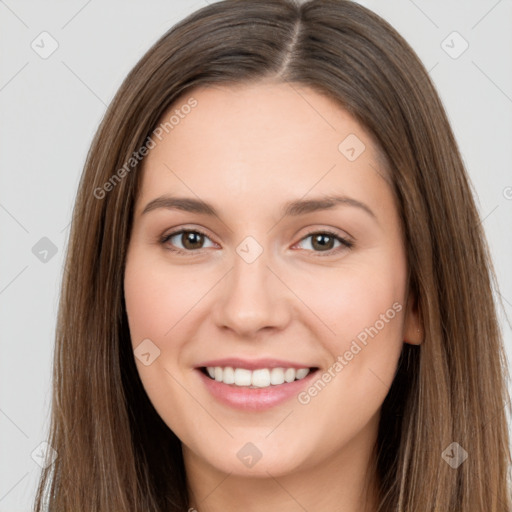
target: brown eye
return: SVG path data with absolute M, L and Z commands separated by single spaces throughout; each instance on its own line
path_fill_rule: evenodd
M 321 234 L 316 234 L 312 236 L 312 247 L 321 251 L 325 250 L 329 250 L 333 248 L 335 242 L 335 238 L 331 235 L 320 233 Z
M 204 235 L 200 233 L 191 231 L 182 232 L 180 241 L 181 241 L 185 249 L 193 250 L 201 248 L 201 247 L 204 242 Z
M 311 233 L 303 238 L 299 244 L 304 242 L 306 240 L 311 239 L 310 245 L 313 252 L 322 253 L 327 253 L 326 255 L 334 254 L 341 250 L 351 248 L 354 244 L 350 241 L 345 239 L 334 233 L 326 231 L 324 232 L 319 232 Z M 338 242 L 338 246 L 334 245 Z
M 170 250 L 181 253 L 192 252 L 202 249 L 206 240 L 210 240 L 208 236 L 201 232 L 196 230 L 179 230 L 181 231 L 176 231 L 167 235 L 162 238 L 161 243 L 168 246 Z

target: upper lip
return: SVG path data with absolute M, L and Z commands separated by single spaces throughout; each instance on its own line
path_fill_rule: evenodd
M 294 368 L 298 369 L 303 368 L 312 368 L 314 367 L 308 364 L 303 364 L 295 362 L 269 358 L 246 360 L 248 359 L 236 358 L 225 358 L 221 359 L 211 360 L 203 362 L 197 366 L 197 368 L 206 367 L 225 367 L 242 368 L 252 370 L 266 368 Z

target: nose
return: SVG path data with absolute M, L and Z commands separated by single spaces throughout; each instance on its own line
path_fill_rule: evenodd
M 255 339 L 262 331 L 281 330 L 289 323 L 291 316 L 293 294 L 283 281 L 285 281 L 271 266 L 265 251 L 256 260 L 249 263 L 237 254 L 234 255 L 232 268 L 219 285 L 216 299 L 213 308 L 213 314 L 216 325 L 223 330 L 228 329 L 236 333 L 237 338 Z

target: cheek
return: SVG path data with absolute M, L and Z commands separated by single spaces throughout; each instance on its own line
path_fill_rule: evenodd
M 179 322 L 190 308 L 197 300 L 194 296 L 194 287 L 185 286 L 183 272 L 164 270 L 162 265 L 134 246 L 129 253 L 125 269 L 124 284 L 124 294 L 132 347 L 135 351 L 135 362 L 139 376 L 149 399 L 158 413 L 171 429 L 178 431 L 185 431 L 191 426 L 183 427 L 181 416 L 172 413 L 176 410 L 187 410 L 187 396 L 178 383 L 183 379 L 175 370 L 182 348 Z M 147 339 L 151 340 L 150 350 L 152 362 L 146 365 L 137 357 L 138 347 L 142 342 L 147 343 Z M 172 343 L 168 342 L 172 336 Z
M 405 309 L 406 271 L 405 256 L 397 252 L 394 257 L 372 254 L 372 263 L 347 265 L 336 270 L 336 275 L 324 275 L 318 280 L 309 282 L 310 293 L 308 297 L 308 303 L 325 325 L 321 330 L 324 334 L 319 339 L 330 354 L 331 362 L 325 375 L 325 392 L 321 382 L 317 387 L 323 397 L 314 398 L 316 390 L 304 397 L 304 402 L 314 399 L 320 415 L 323 407 L 331 408 L 328 404 L 340 406 L 340 421 L 347 410 L 361 412 L 361 422 L 367 415 L 376 410 L 384 398 L 395 374 L 397 364 L 403 345 L 402 335 Z
M 130 259 L 130 263 L 126 265 L 124 287 L 126 309 L 132 342 L 134 347 L 144 339 L 147 338 L 154 340 L 160 336 L 166 322 L 164 314 L 165 308 L 164 304 L 168 300 L 161 292 L 164 290 L 160 287 L 152 274 L 150 266 L 141 259 L 135 257 Z
M 146 257 L 135 249 L 128 260 L 125 271 L 124 288 L 126 308 L 132 341 L 134 345 L 146 338 L 162 340 L 168 336 L 173 329 L 207 290 L 207 285 L 195 281 L 189 273 L 183 272 L 178 266 L 174 270 L 169 266 L 163 267 L 162 263 Z
M 358 338 L 363 342 L 375 325 L 382 337 L 393 339 L 400 338 L 403 320 L 401 311 L 404 305 L 405 276 L 402 267 L 398 264 L 389 268 L 352 265 L 338 269 L 330 269 L 307 280 L 301 279 L 296 283 L 295 290 L 299 290 L 297 295 L 306 297 L 307 304 L 324 326 L 322 330 L 324 343 L 328 344 L 330 354 L 338 354 L 344 352 L 352 340 Z

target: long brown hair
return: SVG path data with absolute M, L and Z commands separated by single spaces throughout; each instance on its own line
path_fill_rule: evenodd
M 395 379 L 384 402 L 375 454 L 379 478 L 379 512 L 470 511 L 511 512 L 508 484 L 510 453 L 506 413 L 509 399 L 506 386 L 507 366 L 492 291 L 497 285 L 489 253 L 462 159 L 443 107 L 426 70 L 412 49 L 388 23 L 364 7 L 346 0 L 315 0 L 304 2 L 289 0 L 226 0 L 209 5 L 184 19 L 162 36 L 129 73 L 107 111 L 89 151 L 74 208 L 59 310 L 54 361 L 52 417 L 48 442 L 58 452 L 57 460 L 42 473 L 34 510 L 69 511 L 184 511 L 187 507 L 187 486 L 180 441 L 156 413 L 143 389 L 134 361 L 123 296 L 123 275 L 135 201 L 140 185 L 140 158 L 130 161 L 145 146 L 163 113 L 187 90 L 216 83 L 235 84 L 270 80 L 307 85 L 338 102 L 371 132 L 385 157 L 404 230 L 411 286 L 420 311 L 425 335 L 420 347 L 404 344 Z M 466 460 L 454 469 L 442 454 L 455 441 L 469 454 Z

